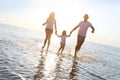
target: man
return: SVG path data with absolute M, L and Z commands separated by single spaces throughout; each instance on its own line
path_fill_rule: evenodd
M 84 17 L 84 21 L 82 21 L 75 27 L 74 27 L 70 33 L 71 33 L 78 28 L 79 28 L 78 33 L 77 40 L 77 44 L 75 48 L 75 53 L 74 58 L 76 58 L 77 53 L 80 49 L 85 39 L 88 28 L 91 27 L 92 31 L 90 32 L 94 33 L 95 29 L 94 28 L 90 22 L 88 22 L 88 18 L 89 18 L 88 14 L 86 14 L 82 17 Z

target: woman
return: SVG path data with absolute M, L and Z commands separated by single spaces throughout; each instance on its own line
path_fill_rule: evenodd
M 53 32 L 53 26 L 55 28 L 55 32 L 57 32 L 56 24 L 55 13 L 53 12 L 52 11 L 44 24 L 43 22 L 43 25 L 47 25 L 46 26 L 45 30 L 46 36 L 44 40 L 44 45 L 42 46 L 42 50 L 44 48 L 47 42 L 48 42 L 47 50 L 45 51 L 48 51 L 50 43 L 51 36 Z

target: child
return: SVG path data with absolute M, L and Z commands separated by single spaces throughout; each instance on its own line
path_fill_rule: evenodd
M 70 37 L 71 34 L 67 35 L 66 36 L 66 31 L 64 31 L 66 30 L 62 31 L 62 35 L 58 35 L 56 31 L 56 35 L 61 38 L 60 47 L 58 50 L 57 54 L 58 52 L 58 56 L 61 49 L 61 55 L 63 51 L 65 46 L 66 41 L 66 37 Z

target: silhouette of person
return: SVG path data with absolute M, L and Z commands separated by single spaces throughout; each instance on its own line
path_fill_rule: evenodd
M 51 12 L 45 23 L 42 24 L 47 26 L 46 27 L 45 30 L 46 36 L 44 40 L 44 45 L 42 46 L 42 50 L 45 46 L 47 41 L 48 41 L 48 44 L 46 52 L 47 51 L 48 51 L 50 43 L 51 36 L 53 32 L 53 26 L 55 28 L 55 32 L 57 32 L 56 24 L 55 13 L 53 12 Z
M 77 38 L 77 43 L 75 49 L 75 53 L 74 58 L 76 58 L 77 53 L 80 49 L 82 45 L 84 42 L 88 28 L 91 27 L 92 31 L 90 32 L 94 33 L 95 30 L 91 23 L 88 21 L 89 16 L 87 15 L 89 14 L 86 14 L 82 17 L 84 17 L 84 21 L 82 21 L 76 26 L 72 29 L 70 33 L 71 33 L 78 28 L 79 28 Z
M 59 35 L 56 33 L 57 36 L 61 38 L 60 45 L 60 49 L 59 47 L 57 54 L 58 52 L 58 56 L 60 51 L 61 49 L 61 53 L 60 53 L 61 55 L 63 51 L 65 46 L 66 41 L 66 37 L 70 37 L 70 33 L 69 35 L 66 35 L 66 31 L 64 29 L 62 32 L 62 35 Z

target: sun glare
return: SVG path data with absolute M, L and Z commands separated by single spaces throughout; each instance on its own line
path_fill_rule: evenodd
M 51 44 L 56 45 L 54 46 L 59 45 L 60 39 L 61 38 L 57 37 L 54 33 L 51 38 Z

